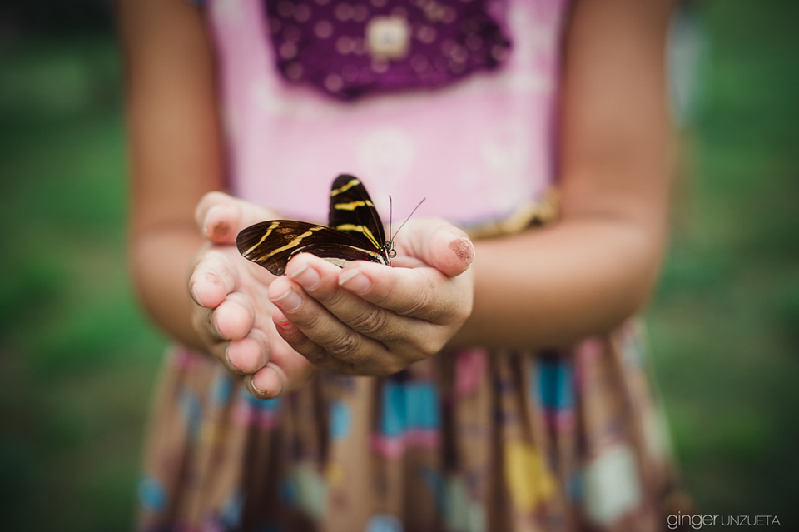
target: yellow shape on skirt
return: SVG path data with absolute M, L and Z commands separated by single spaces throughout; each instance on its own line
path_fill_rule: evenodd
M 555 480 L 546 467 L 538 451 L 531 445 L 518 442 L 508 442 L 505 449 L 505 474 L 509 487 L 510 493 L 517 510 L 524 512 L 532 512 L 539 503 L 551 498 L 555 491 Z

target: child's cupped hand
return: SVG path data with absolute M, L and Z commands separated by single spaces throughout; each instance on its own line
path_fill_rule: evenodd
M 275 279 L 268 288 L 269 298 L 279 307 L 273 317 L 277 330 L 289 345 L 315 365 L 340 374 L 369 375 L 388 375 L 403 369 L 414 362 L 430 357 L 442 349 L 460 328 L 471 313 L 473 298 L 473 276 L 469 267 L 474 256 L 473 245 L 462 231 L 440 219 L 409 220 L 396 240 L 397 254 L 390 267 L 371 262 L 351 262 L 341 269 L 311 254 L 299 254 L 286 267 L 286 276 Z
M 463 232 L 441 219 L 410 220 L 396 240 L 397 256 L 389 267 L 369 262 L 351 262 L 343 269 L 310 254 L 299 254 L 288 263 L 284 277 L 276 277 L 240 256 L 235 247 L 235 235 L 246 226 L 262 220 L 276 218 L 272 212 L 217 192 L 204 197 L 197 209 L 198 224 L 211 245 L 200 253 L 189 283 L 196 304 L 195 323 L 211 352 L 235 372 L 249 376 L 251 392 L 260 397 L 273 397 L 304 384 L 316 366 L 341 374 L 364 375 L 389 375 L 442 350 L 471 314 L 473 298 L 473 277 L 470 268 L 475 248 Z
M 288 345 L 277 333 L 271 318 L 277 307 L 268 298 L 268 286 L 276 278 L 267 271 L 241 257 L 235 245 L 236 236 L 241 229 L 265 219 L 279 218 L 274 212 L 219 192 L 212 192 L 203 197 L 196 209 L 196 223 L 208 243 L 197 255 L 190 273 L 189 286 L 191 296 L 196 304 L 192 310 L 192 321 L 208 351 L 223 363 L 232 373 L 245 376 L 250 391 L 259 398 L 269 398 L 291 390 L 303 384 L 312 374 L 313 366 Z

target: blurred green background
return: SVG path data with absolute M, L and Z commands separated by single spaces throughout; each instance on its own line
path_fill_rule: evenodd
M 140 446 L 145 416 L 165 339 L 149 326 L 134 302 L 125 266 L 126 170 L 120 60 L 108 5 L 102 0 L 5 2 L 0 9 L 0 227 L 0 403 L 0 528 L 8 530 L 104 531 L 130 529 Z M 658 292 L 648 317 L 655 370 L 671 424 L 674 448 L 702 514 L 776 514 L 786 529 L 799 527 L 797 504 L 799 372 L 799 149 L 799 2 L 792 0 L 708 0 L 693 4 L 704 45 L 699 96 L 691 125 L 680 133 L 681 163 L 674 214 L 674 235 Z

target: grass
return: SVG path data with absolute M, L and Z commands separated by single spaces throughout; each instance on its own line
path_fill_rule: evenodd
M 21 38 L 0 46 L 0 225 L 0 276 L 0 463 L 0 510 L 7 530 L 99 531 L 129 529 L 145 412 L 165 340 L 146 323 L 134 302 L 127 276 L 125 250 L 126 182 L 119 60 L 112 36 L 83 36 L 53 40 Z M 799 368 L 799 215 L 793 204 L 799 196 L 799 151 L 795 150 L 799 113 L 798 35 L 792 27 L 799 14 L 799 4 L 792 1 L 715 0 L 697 4 L 709 44 L 703 99 L 693 128 L 682 138 L 690 156 L 676 206 L 674 236 L 655 301 L 647 316 L 656 372 L 684 475 L 704 514 L 777 514 L 783 526 L 799 523 L 794 492 L 799 431 L 791 406 L 799 403 L 799 387 L 794 384 Z
M 0 224 L 7 229 L 0 234 L 2 252 L 0 296 L 0 402 L 3 427 L 0 436 L 0 476 L 3 480 L 2 509 L 5 530 L 129 530 L 143 421 L 150 389 L 164 342 L 145 321 L 134 303 L 128 280 L 125 251 L 126 190 L 123 127 L 120 105 L 120 71 L 116 48 L 110 36 L 53 41 L 21 41 L 0 51 Z
M 691 135 L 684 140 L 695 154 L 686 178 L 691 193 L 680 198 L 677 212 L 691 215 L 678 221 L 656 302 L 648 315 L 656 365 L 684 475 L 705 514 L 778 514 L 783 525 L 799 524 L 793 485 L 799 462 L 795 450 L 799 435 L 790 405 L 799 403 L 799 390 L 793 382 L 798 373 L 799 323 L 799 215 L 793 203 L 799 195 L 799 157 L 795 127 L 799 116 L 799 74 L 795 53 L 799 40 L 788 22 L 799 15 L 799 4 L 788 2 L 716 1 L 698 4 L 707 30 L 709 57 L 705 80 L 704 100 Z

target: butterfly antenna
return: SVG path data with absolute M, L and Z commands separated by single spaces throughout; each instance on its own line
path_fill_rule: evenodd
M 390 209 L 389 218 L 389 235 L 391 235 L 391 229 L 393 214 L 393 207 L 392 198 L 389 194 Z
M 400 231 L 421 205 L 426 199 L 427 198 L 423 198 L 416 206 L 411 212 L 391 239 L 392 243 Z

